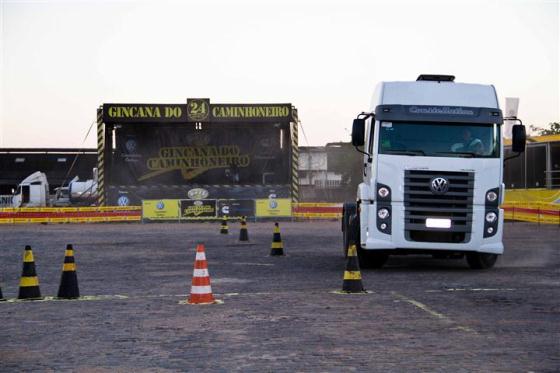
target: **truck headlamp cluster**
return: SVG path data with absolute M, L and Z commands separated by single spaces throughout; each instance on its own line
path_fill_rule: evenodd
M 498 230 L 499 218 L 499 204 L 500 188 L 494 188 L 489 190 L 485 194 L 485 211 L 484 226 L 483 237 L 486 238 L 494 236 Z
M 391 234 L 392 229 L 391 202 L 391 188 L 386 185 L 381 183 L 377 183 L 376 187 L 377 199 L 377 214 L 376 225 L 378 230 L 382 233 L 387 234 Z

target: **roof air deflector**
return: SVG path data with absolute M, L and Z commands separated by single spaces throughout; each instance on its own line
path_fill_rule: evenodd
M 426 74 L 422 74 L 418 76 L 417 81 L 425 81 L 444 82 L 454 82 L 455 76 L 451 75 L 446 75 Z

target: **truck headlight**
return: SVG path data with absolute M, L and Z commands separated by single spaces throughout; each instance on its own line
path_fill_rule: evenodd
M 497 219 L 497 217 L 496 213 L 492 212 L 488 212 L 485 217 L 485 218 L 488 223 L 494 223 Z
M 388 209 L 384 208 L 382 208 L 378 210 L 377 214 L 380 219 L 386 219 L 388 218 L 390 214 Z
M 390 193 L 388 189 L 389 188 L 384 187 L 380 187 L 382 188 L 379 188 L 378 193 L 379 197 L 384 198 L 386 198 L 389 194 Z
M 491 191 L 487 193 L 486 196 L 487 201 L 492 202 L 496 201 L 496 200 L 498 196 L 496 192 L 492 191 Z

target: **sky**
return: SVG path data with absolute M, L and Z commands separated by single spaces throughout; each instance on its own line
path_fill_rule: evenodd
M 503 109 L 506 97 L 520 97 L 519 115 L 526 125 L 546 126 L 549 122 L 560 121 L 559 66 L 559 0 L 508 1 L 386 1 L 328 0 L 316 1 L 294 0 L 248 1 L 244 0 L 166 1 L 0 1 L 0 147 L 96 147 L 95 130 L 85 139 L 88 129 L 95 120 L 96 107 L 105 102 L 154 103 L 185 103 L 188 97 L 209 97 L 213 103 L 291 103 L 298 108 L 305 136 L 300 136 L 300 145 L 323 145 L 328 142 L 349 141 L 352 120 L 359 112 L 368 110 L 375 85 L 378 81 L 413 80 L 421 73 L 453 74 L 458 82 L 494 84 Z

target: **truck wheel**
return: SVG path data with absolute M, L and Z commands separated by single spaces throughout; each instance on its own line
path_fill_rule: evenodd
M 362 268 L 375 269 L 379 269 L 383 267 L 387 261 L 389 256 L 386 254 L 372 252 L 369 250 L 365 250 L 358 246 L 358 255 L 359 263 Z
M 496 262 L 498 256 L 497 254 L 479 253 L 467 253 L 466 257 L 468 265 L 472 269 L 488 269 L 493 267 Z
M 347 254 L 347 251 L 350 239 L 350 232 L 352 228 L 350 224 L 351 217 L 356 215 L 357 210 L 356 203 L 344 203 L 343 208 L 343 213 L 341 221 L 343 236 L 343 253 L 346 258 Z M 357 233 L 359 238 L 359 222 L 355 228 L 353 229 L 357 229 Z

